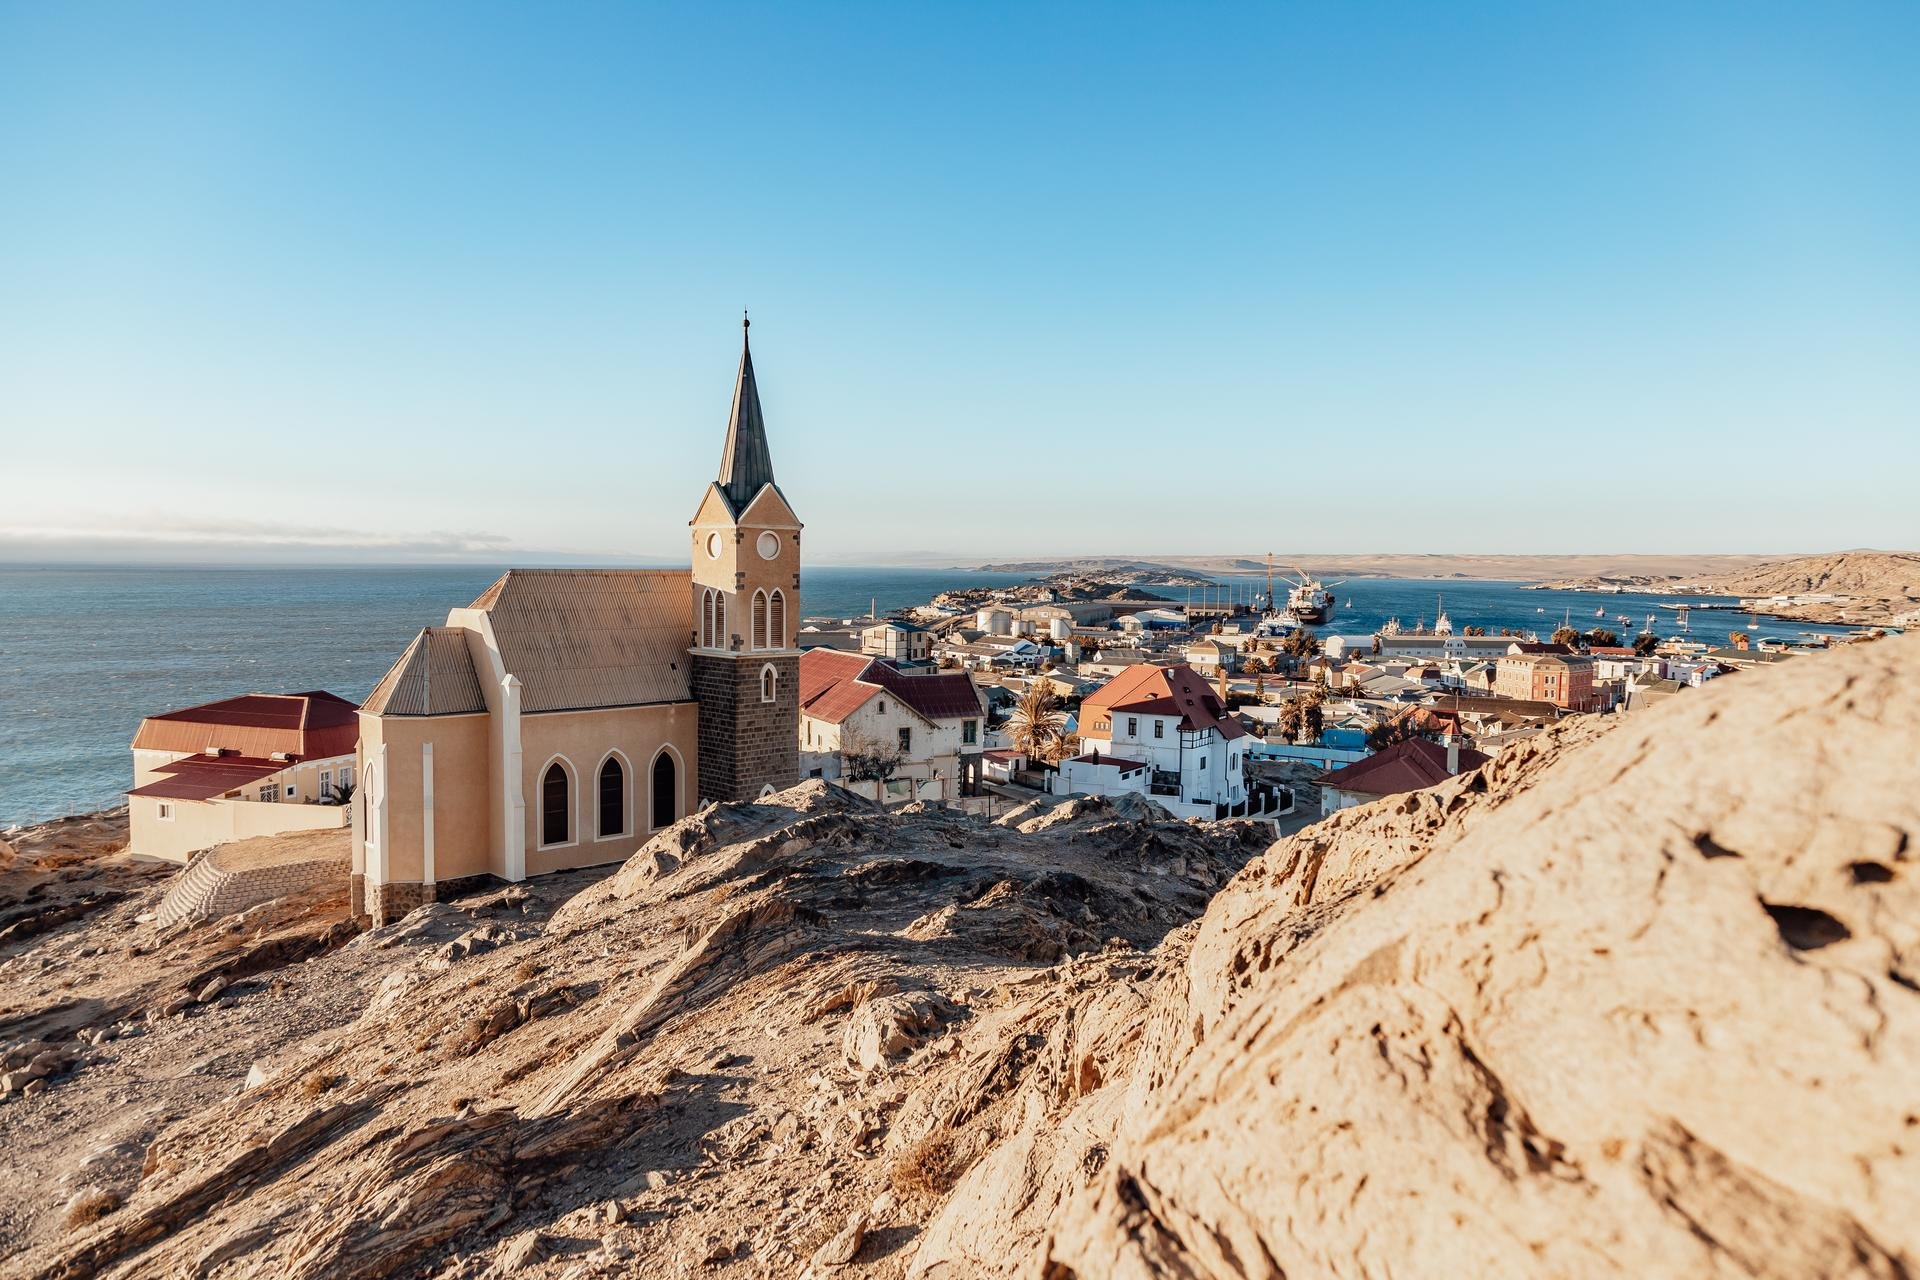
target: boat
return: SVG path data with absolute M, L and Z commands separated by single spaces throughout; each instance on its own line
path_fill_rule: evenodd
M 1605 614 L 1604 607 L 1600 607 L 1595 609 L 1595 616 L 1598 617 L 1604 618 Z
M 1298 623 L 1312 625 L 1323 624 L 1332 618 L 1337 602 L 1327 585 L 1314 578 L 1303 569 L 1295 565 L 1301 580 L 1292 583 L 1284 611 Z M 1271 583 L 1271 560 L 1269 556 L 1269 574 Z M 1342 585 L 1337 582 L 1331 585 Z

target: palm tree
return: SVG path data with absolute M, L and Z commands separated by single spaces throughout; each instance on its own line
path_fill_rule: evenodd
M 336 806 L 345 806 L 350 804 L 356 791 L 356 783 L 347 781 L 335 785 L 328 789 L 323 799 L 324 803 Z
M 1310 741 L 1318 741 L 1324 729 L 1326 695 L 1323 689 L 1317 687 L 1307 692 L 1290 698 L 1280 707 L 1277 726 L 1288 742 L 1296 743 L 1304 738 Z
M 1403 713 L 1377 725 L 1367 733 L 1366 744 L 1369 750 L 1377 753 L 1399 743 L 1418 736 L 1410 714 Z
M 1063 733 L 1066 717 L 1049 682 L 1035 680 L 1029 686 L 1007 722 L 1014 747 L 1033 760 L 1057 763 L 1063 742 Z

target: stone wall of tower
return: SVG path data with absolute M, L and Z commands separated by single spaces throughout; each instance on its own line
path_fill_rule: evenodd
M 699 737 L 699 788 L 703 801 L 752 801 L 768 786 L 780 791 L 799 781 L 798 738 L 798 656 L 792 653 L 727 656 L 696 651 L 691 654 L 691 684 L 700 708 Z M 771 664 L 777 675 L 777 695 L 773 702 L 762 701 L 762 670 Z

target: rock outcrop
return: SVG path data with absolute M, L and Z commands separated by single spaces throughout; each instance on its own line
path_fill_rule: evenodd
M 1182 823 L 1101 802 L 1048 803 L 991 824 L 936 808 L 892 815 L 814 783 L 760 804 L 709 808 L 659 835 L 614 875 L 532 883 L 417 913 L 261 977 L 199 963 L 164 988 L 214 996 L 152 1022 L 142 1050 L 188 1058 L 217 1086 L 132 1133 L 71 1144 L 75 1167 L 16 1187 L 46 1207 L 8 1236 L 6 1273 L 35 1277 L 709 1276 L 1024 1277 L 1911 1275 L 1920 1259 L 1920 894 L 1912 839 L 1920 827 L 1920 642 L 1896 639 L 1746 673 L 1629 718 L 1578 718 L 1439 788 L 1338 814 L 1263 852 L 1251 825 Z M 0 1137 L 60 1123 L 89 1088 L 145 1098 L 108 1046 L 0 1111 Z M 39 976 L 128 905 L 40 942 L 8 971 Z
M 1113 973 L 1086 980 L 1097 1000 L 1038 1003 L 1027 1018 L 1054 1018 L 1057 1071 L 1030 1081 L 1023 1129 L 965 1178 L 926 1233 L 913 1274 L 1152 1277 L 1348 1275 L 1570 1275 L 1908 1276 L 1920 1252 L 1920 866 L 1913 854 L 1920 823 L 1920 640 L 1864 646 L 1705 689 L 1582 744 L 1575 728 L 1438 789 L 1335 816 L 1258 859 L 1216 898 L 1191 938 L 1161 948 L 1169 969 L 1146 995 L 1115 1000 Z M 1089 1059 L 1103 1073 L 1095 1090 L 1080 1090 Z

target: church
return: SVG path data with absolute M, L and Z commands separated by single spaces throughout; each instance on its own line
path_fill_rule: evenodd
M 352 911 L 380 923 L 397 918 L 459 882 L 494 877 L 504 881 L 627 858 L 656 831 L 710 801 L 751 800 L 798 781 L 798 650 L 800 522 L 776 483 L 744 322 L 743 347 L 720 466 L 690 522 L 692 569 L 514 569 L 504 574 L 468 606 L 450 609 L 444 625 L 423 627 L 361 706 L 353 829 Z

